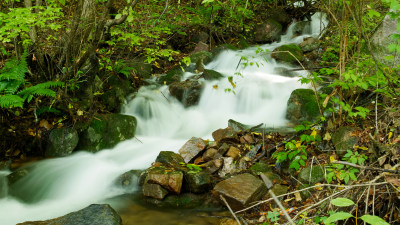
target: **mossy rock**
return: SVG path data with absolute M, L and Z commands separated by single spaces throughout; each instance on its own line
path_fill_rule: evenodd
M 295 123 L 298 124 L 304 121 L 308 121 L 313 122 L 317 120 L 320 114 L 318 105 L 314 91 L 310 89 L 297 89 L 292 92 L 290 97 L 287 103 L 287 109 L 286 118 Z
M 104 94 L 101 95 L 101 99 L 109 112 L 115 112 L 120 110 L 121 105 L 125 102 L 125 98 L 130 94 L 134 92 L 134 88 L 132 86 L 130 81 L 124 78 L 116 76 L 109 76 L 107 80 L 107 85 L 104 91 Z
M 339 156 L 343 156 L 347 151 L 348 150 L 353 150 L 353 146 L 359 141 L 359 137 L 352 135 L 352 133 L 360 129 L 357 129 L 359 128 L 345 126 L 338 129 L 332 136 L 332 142 L 334 145 L 336 150 L 336 154 Z
M 79 140 L 78 133 L 74 128 L 59 128 L 57 129 L 53 129 L 50 133 L 47 147 L 45 153 L 46 157 L 61 157 L 70 155 L 73 151 L 77 145 Z
M 258 43 L 268 43 L 272 42 L 277 41 L 279 40 L 282 33 L 283 28 L 281 24 L 275 20 L 273 19 L 268 19 L 262 23 L 255 26 L 254 35 L 254 41 Z
M 152 64 L 148 63 L 145 62 L 145 58 L 141 58 L 137 59 L 133 59 L 124 61 L 124 62 L 127 67 L 132 67 L 135 72 L 135 74 L 139 77 L 146 79 L 150 78 L 152 74 Z
M 224 75 L 222 75 L 222 74 L 218 72 L 213 70 L 205 69 L 202 75 L 202 77 L 206 80 L 218 80 L 224 77 Z
M 172 69 L 166 74 L 159 77 L 158 79 L 158 83 L 168 85 L 175 82 L 179 82 L 183 76 L 183 69 L 181 66 L 177 66 Z
M 298 64 L 298 61 L 302 62 L 304 60 L 304 56 L 302 51 L 300 47 L 298 45 L 294 44 L 291 44 L 287 45 L 283 45 L 273 50 L 271 56 L 278 61 L 285 62 L 292 64 Z
M 201 60 L 202 60 L 203 64 L 206 64 L 212 61 L 213 55 L 211 52 L 203 51 L 199 52 L 197 52 L 190 55 L 191 63 L 196 63 Z
M 315 189 L 313 188 L 311 188 L 304 191 L 301 191 L 300 194 L 302 199 L 305 200 L 311 196 L 314 191 L 315 193 Z M 298 188 L 298 190 L 299 190 L 310 187 L 312 185 L 308 184 L 300 184 Z
M 215 56 L 216 56 L 223 51 L 228 50 L 236 51 L 238 48 L 235 46 L 231 44 L 222 44 L 224 45 L 220 45 L 212 49 L 211 52 L 215 58 Z
M 269 172 L 273 169 L 267 164 L 262 162 L 256 162 L 256 163 L 252 165 L 249 169 L 250 173 L 251 173 L 256 176 L 257 176 L 261 173 Z
M 98 115 L 93 118 L 89 124 L 89 125 L 81 134 L 77 149 L 84 150 L 92 152 L 96 152 L 106 148 L 111 148 L 120 142 L 134 137 L 137 121 L 135 117 L 127 115 L 117 114 L 108 114 L 104 115 Z
M 325 180 L 325 176 L 324 167 L 320 166 L 312 166 L 314 167 L 309 167 L 303 168 L 300 172 L 298 176 L 298 179 L 302 182 L 308 184 L 314 184 L 318 182 L 321 182 Z

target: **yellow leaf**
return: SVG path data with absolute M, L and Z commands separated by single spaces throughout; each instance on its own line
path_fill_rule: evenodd
M 390 139 L 393 135 L 393 133 L 391 132 L 389 132 L 388 139 Z
M 320 187 L 317 187 L 314 189 L 318 190 L 322 190 L 324 188 Z M 317 186 L 321 185 L 321 183 L 316 183 L 315 186 Z
M 78 110 L 77 113 L 78 116 L 82 116 L 83 115 L 83 111 L 82 110 Z
M 310 136 L 313 136 L 315 138 L 317 134 L 317 132 L 314 128 Z
M 252 134 L 256 135 L 260 135 L 261 136 L 263 134 L 256 132 L 252 132 Z
M 332 163 L 336 161 L 335 157 L 336 156 L 332 155 L 330 157 L 330 162 Z
M 331 136 L 329 132 L 327 132 L 324 136 L 323 140 L 330 141 L 331 140 Z
M 299 149 L 301 146 L 301 142 L 299 140 L 296 144 L 296 148 Z
M 214 90 L 215 89 L 218 89 L 218 85 L 213 85 Z

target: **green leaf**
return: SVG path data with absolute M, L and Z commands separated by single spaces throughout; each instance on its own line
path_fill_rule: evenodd
M 349 213 L 343 212 L 337 212 L 335 213 L 330 216 L 325 220 L 324 219 L 324 224 L 329 224 L 335 222 L 339 220 L 344 220 L 348 218 L 352 217 L 354 216 Z
M 337 198 L 332 200 L 331 199 L 331 204 L 332 204 L 339 207 L 345 207 L 356 204 L 351 200 L 346 198 Z
M 371 19 L 372 18 L 375 16 L 375 17 L 379 17 L 380 15 L 380 13 L 376 11 L 371 9 L 370 11 L 369 9 L 368 15 Z
M 381 218 L 377 216 L 367 215 L 365 215 L 359 218 L 363 220 L 363 221 L 372 225 L 388 225 L 390 224 L 386 222 L 386 221 Z

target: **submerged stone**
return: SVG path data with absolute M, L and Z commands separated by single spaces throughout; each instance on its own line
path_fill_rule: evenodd
M 197 105 L 200 99 L 200 92 L 201 94 L 202 85 L 196 80 L 187 80 L 185 81 L 172 83 L 169 87 L 169 91 L 171 95 L 181 102 L 185 107 L 189 107 L 195 105 Z

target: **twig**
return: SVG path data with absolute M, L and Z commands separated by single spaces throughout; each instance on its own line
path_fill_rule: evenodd
M 235 214 L 229 205 L 225 198 L 221 195 L 220 194 L 220 198 L 225 204 L 235 219 L 237 221 L 238 225 L 242 225 L 241 224 L 239 220 L 236 216 Z
M 368 170 L 372 170 L 376 171 L 387 172 L 396 174 L 400 174 L 400 170 L 385 169 L 372 167 L 362 166 L 354 164 L 349 162 L 343 161 L 335 161 L 331 163 L 334 164 L 338 164 L 345 165 L 361 169 Z
M 375 183 L 367 182 L 369 183 L 365 183 L 353 185 L 343 186 L 345 185 L 326 184 L 321 184 L 308 187 L 298 190 L 287 193 L 286 194 L 278 195 L 277 198 L 283 197 L 296 193 L 305 191 L 309 189 L 324 187 L 334 187 L 350 189 L 357 187 L 373 186 L 377 186 L 387 184 L 390 182 L 385 182 Z M 257 202 L 254 204 L 246 208 L 235 212 L 235 213 L 239 213 L 247 211 L 257 206 L 268 202 L 273 200 L 273 198 L 270 198 L 265 200 Z

